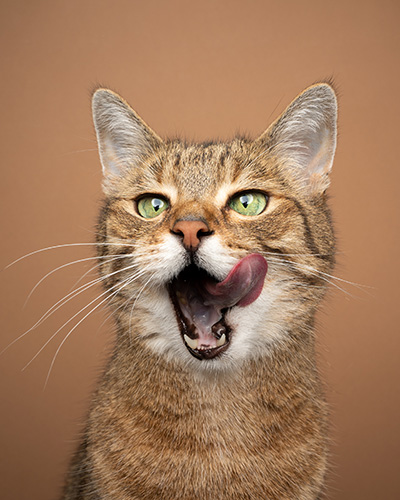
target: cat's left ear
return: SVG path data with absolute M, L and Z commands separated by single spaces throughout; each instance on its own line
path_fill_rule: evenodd
M 292 102 L 284 112 L 255 142 L 262 141 L 272 156 L 277 158 L 279 162 L 300 184 L 300 188 L 305 190 L 312 195 L 324 192 L 329 185 L 329 177 L 336 147 L 337 123 L 337 101 L 335 93 L 331 86 L 327 84 L 317 84 L 306 89 Z
M 98 142 L 99 152 L 105 178 L 105 185 L 121 177 L 129 170 L 140 165 L 148 155 L 153 153 L 157 147 L 162 141 L 119 95 L 107 89 L 100 88 L 93 94 L 92 103 L 93 118 Z

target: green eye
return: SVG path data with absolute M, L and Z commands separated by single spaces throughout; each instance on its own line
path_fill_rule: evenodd
M 267 204 L 267 196 L 264 194 L 257 191 L 250 191 L 246 192 L 243 192 L 233 196 L 229 203 L 230 208 L 239 213 L 243 215 L 254 216 L 260 214 L 265 208 Z
M 169 205 L 167 200 L 161 197 L 153 196 L 147 196 L 140 199 L 137 204 L 137 209 L 140 215 L 145 218 L 148 219 L 156 217 L 162 213 Z

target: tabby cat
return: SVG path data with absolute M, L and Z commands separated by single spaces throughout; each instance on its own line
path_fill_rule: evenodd
M 177 140 L 163 140 L 147 126 L 120 96 L 102 87 L 93 94 L 93 113 L 104 177 L 105 202 L 101 212 L 98 233 L 99 268 L 118 331 L 115 348 L 93 400 L 82 443 L 72 463 L 63 498 L 67 500 L 119 500 L 148 499 L 181 500 L 288 499 L 305 500 L 322 498 L 327 464 L 326 408 L 315 363 L 314 315 L 326 290 L 326 277 L 334 265 L 334 239 L 326 192 L 335 149 L 337 104 L 332 86 L 322 82 L 303 91 L 265 132 L 255 140 L 236 138 L 229 142 L 192 144 Z

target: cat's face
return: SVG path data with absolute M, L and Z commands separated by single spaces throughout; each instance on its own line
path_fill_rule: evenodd
M 272 345 L 299 331 L 306 331 L 325 289 L 323 274 L 331 269 L 333 262 L 333 234 L 324 193 L 335 147 L 336 101 L 332 90 L 327 84 L 312 87 L 299 96 L 279 119 L 256 141 L 237 139 L 225 144 L 186 145 L 180 141 L 164 142 L 150 130 L 118 96 L 106 90 L 98 90 L 94 96 L 94 116 L 105 177 L 104 187 L 107 198 L 100 225 L 99 250 L 102 260 L 101 270 L 122 330 L 145 343 L 148 348 L 198 369 L 214 370 L 229 367 L 249 358 L 265 354 Z

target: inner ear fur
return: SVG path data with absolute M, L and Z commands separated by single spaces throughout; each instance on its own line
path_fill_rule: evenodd
M 336 147 L 337 125 L 337 100 L 334 90 L 329 84 L 321 83 L 312 86 L 304 90 L 287 108 L 280 116 L 256 141 L 262 143 L 264 147 L 268 149 L 269 154 L 276 158 L 279 162 L 299 184 L 301 189 L 305 189 L 311 194 L 323 193 L 329 185 L 329 175 L 331 170 Z
M 94 92 L 92 99 L 92 112 L 104 177 L 111 181 L 124 175 L 126 171 L 139 165 L 148 155 L 153 153 L 162 140 L 136 113 L 118 94 L 108 89 L 100 88 Z

